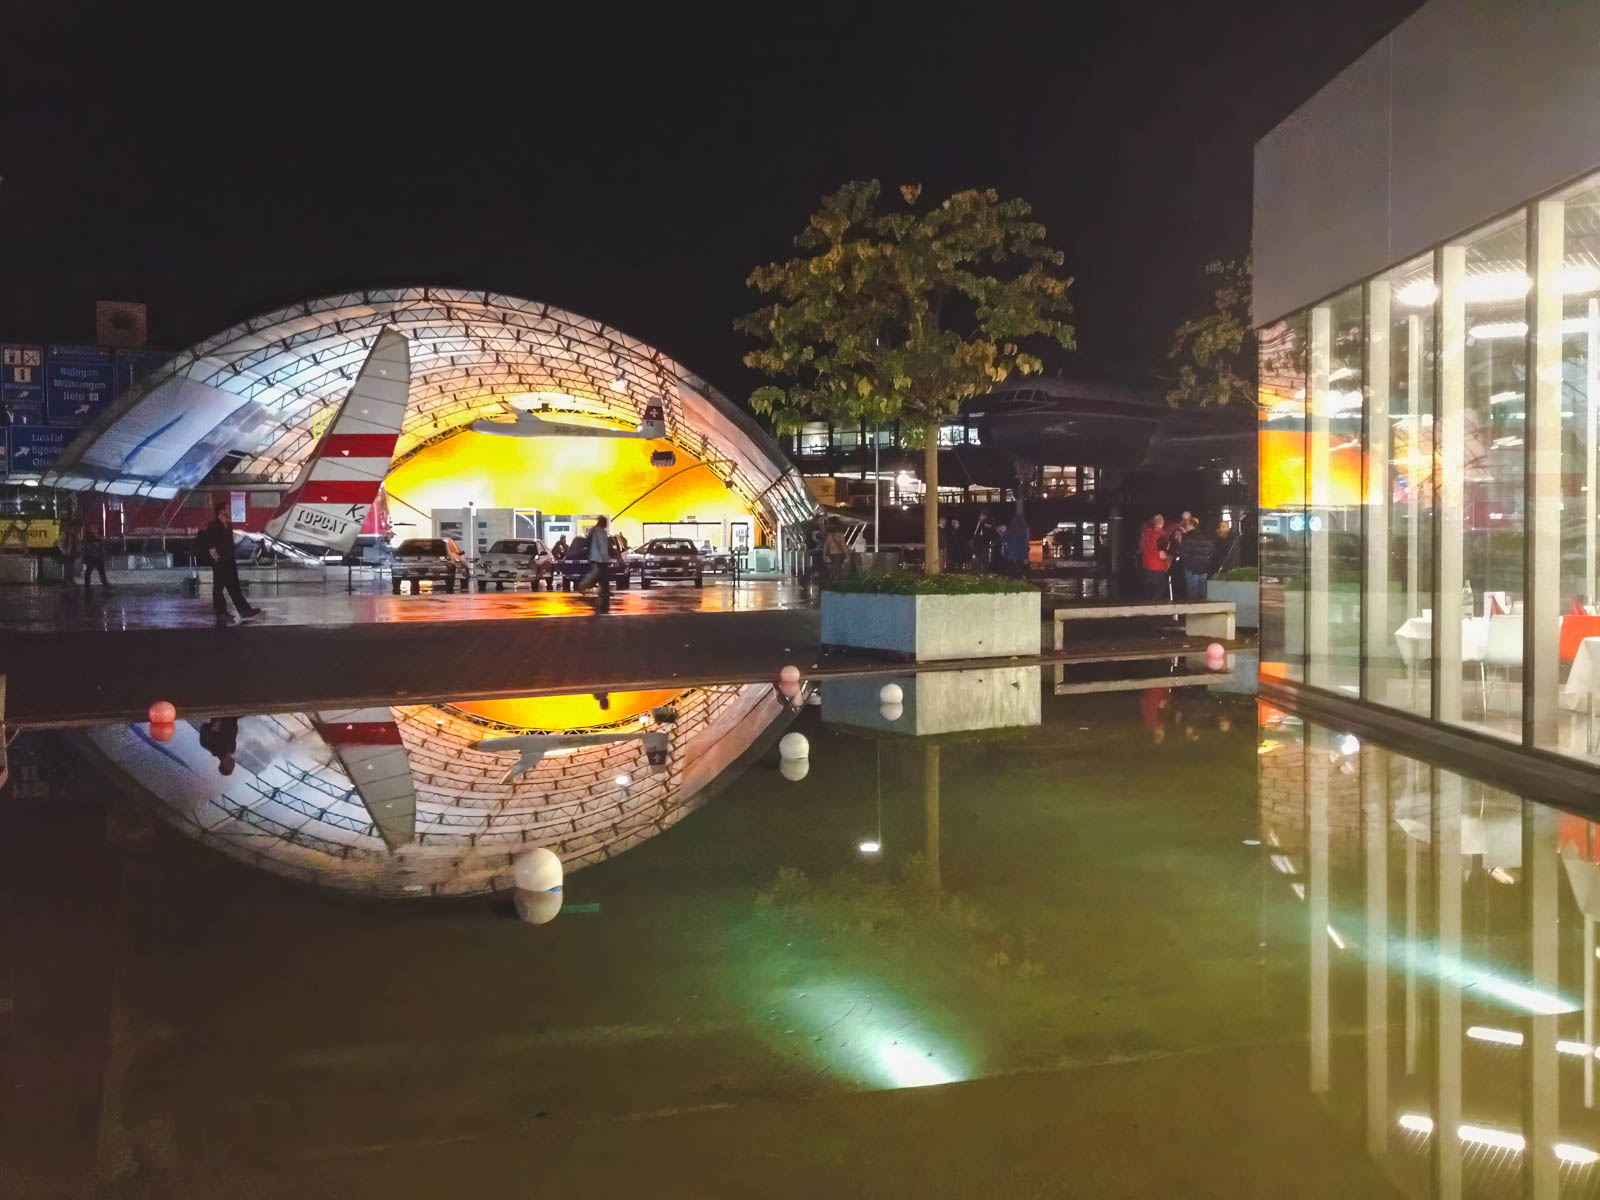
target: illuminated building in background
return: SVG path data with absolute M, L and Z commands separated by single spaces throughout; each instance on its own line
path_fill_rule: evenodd
M 253 318 L 183 350 L 93 416 L 44 474 L 43 485 L 107 494 L 181 529 L 185 494 L 235 492 L 251 497 L 240 525 L 247 530 L 297 476 L 380 329 L 394 328 L 408 339 L 412 376 L 409 405 L 394 456 L 397 500 L 440 507 L 506 508 L 584 518 L 627 510 L 643 536 L 648 522 L 718 527 L 717 543 L 778 544 L 783 530 L 808 520 L 816 506 L 780 448 L 747 413 L 667 355 L 600 322 L 535 302 L 490 292 L 407 286 L 312 299 Z M 535 410 L 556 424 L 637 429 L 646 406 L 661 406 L 666 435 L 663 441 L 566 437 L 503 440 L 465 432 L 475 419 L 504 419 L 507 406 Z
M 1400 711 L 1498 755 L 1509 748 L 1557 773 L 1600 764 L 1594 712 L 1600 701 L 1600 157 L 1591 127 L 1600 97 L 1592 56 L 1600 25 L 1596 5 L 1487 5 L 1431 0 L 1258 143 L 1255 168 L 1253 306 L 1260 348 L 1260 544 L 1263 672 L 1282 678 L 1268 690 Z

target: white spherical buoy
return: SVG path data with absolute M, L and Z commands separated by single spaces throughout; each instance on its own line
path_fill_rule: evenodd
M 529 848 L 518 853 L 515 857 L 513 867 L 514 886 L 520 891 L 537 892 L 549 892 L 558 890 L 563 886 L 564 870 L 560 858 L 548 848 Z
M 880 702 L 886 705 L 893 704 L 897 705 L 903 702 L 903 691 L 900 685 L 891 682 L 884 685 L 880 690 L 879 696 Z
M 813 706 L 820 706 L 822 703 L 822 697 L 819 690 L 814 689 L 807 694 L 806 703 Z
M 1226 663 L 1226 653 L 1224 647 L 1219 643 L 1213 642 L 1206 648 L 1206 663 L 1207 667 L 1214 670 L 1223 668 Z
M 798 782 L 806 777 L 809 771 L 809 758 L 799 758 L 797 759 L 783 759 L 780 763 L 780 773 L 786 780 Z
M 549 891 L 531 891 L 518 888 L 513 895 L 516 913 L 520 919 L 530 924 L 541 925 L 549 922 L 558 914 L 562 906 L 563 894 L 561 890 Z
M 880 714 L 883 719 L 890 722 L 898 721 L 903 714 L 904 709 L 901 703 L 885 703 L 880 704 Z
M 798 668 L 791 664 L 781 668 L 779 675 L 780 681 L 789 683 L 798 682 L 801 676 Z
M 804 735 L 797 732 L 789 732 L 780 739 L 779 746 L 780 758 L 784 760 L 803 760 L 809 757 L 809 744 L 807 739 Z

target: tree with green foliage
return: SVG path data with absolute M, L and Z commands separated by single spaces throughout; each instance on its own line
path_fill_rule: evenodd
M 1256 342 L 1251 323 L 1252 274 L 1249 257 L 1242 260 L 1210 262 L 1204 270 L 1216 279 L 1213 309 L 1178 326 L 1168 358 L 1178 364 L 1178 380 L 1167 396 L 1169 404 L 1178 407 L 1216 407 L 1257 404 L 1257 371 Z
M 919 207 L 920 184 L 900 188 L 903 206 L 880 209 L 881 184 L 872 180 L 850 182 L 826 198 L 795 241 L 800 256 L 755 269 L 746 282 L 771 301 L 735 324 L 762 344 L 745 356 L 745 363 L 776 381 L 753 392 L 750 407 L 771 417 L 779 432 L 796 433 L 807 418 L 879 426 L 899 420 L 911 444 L 924 447 L 926 572 L 937 575 L 938 428 L 966 400 L 1000 385 L 1013 374 L 1039 372 L 1043 362 L 1022 348 L 1025 339 L 1047 339 L 1068 350 L 1076 344 L 1068 293 L 1072 280 L 1057 273 L 1064 256 L 1045 245 L 1045 230 L 1024 200 L 1001 200 L 994 190 L 964 190 L 931 207 Z

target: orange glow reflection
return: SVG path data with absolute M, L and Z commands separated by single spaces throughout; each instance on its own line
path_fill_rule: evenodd
M 1261 429 L 1259 436 L 1260 506 L 1263 510 L 1305 508 L 1315 499 L 1318 508 L 1360 507 L 1363 503 L 1366 456 L 1358 444 L 1343 436 L 1335 440 L 1324 434 L 1308 435 L 1300 430 Z M 1314 498 L 1308 491 L 1308 448 L 1312 463 L 1327 463 L 1328 476 Z
M 595 695 L 583 694 L 531 697 L 455 702 L 451 707 L 506 725 L 538 731 L 560 731 L 615 724 L 647 712 L 655 707 L 673 702 L 682 694 L 680 689 L 605 692 L 610 707 L 604 709 Z

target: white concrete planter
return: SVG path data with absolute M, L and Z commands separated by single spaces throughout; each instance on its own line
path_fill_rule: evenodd
M 1037 592 L 961 595 L 884 595 L 823 592 L 821 603 L 821 644 L 904 654 L 918 661 L 1038 655 L 1041 645 L 1041 594 Z
M 1041 725 L 1042 713 L 1041 666 L 994 665 L 975 668 L 943 670 L 886 677 L 878 674 L 828 679 L 821 689 L 823 723 L 872 731 L 924 736 Z M 902 703 L 883 703 L 880 691 L 890 682 L 901 688 Z
M 1239 581 L 1234 582 L 1211 579 L 1207 585 L 1207 599 L 1215 601 L 1232 601 L 1235 605 L 1236 625 L 1241 628 L 1259 629 L 1259 583 Z

